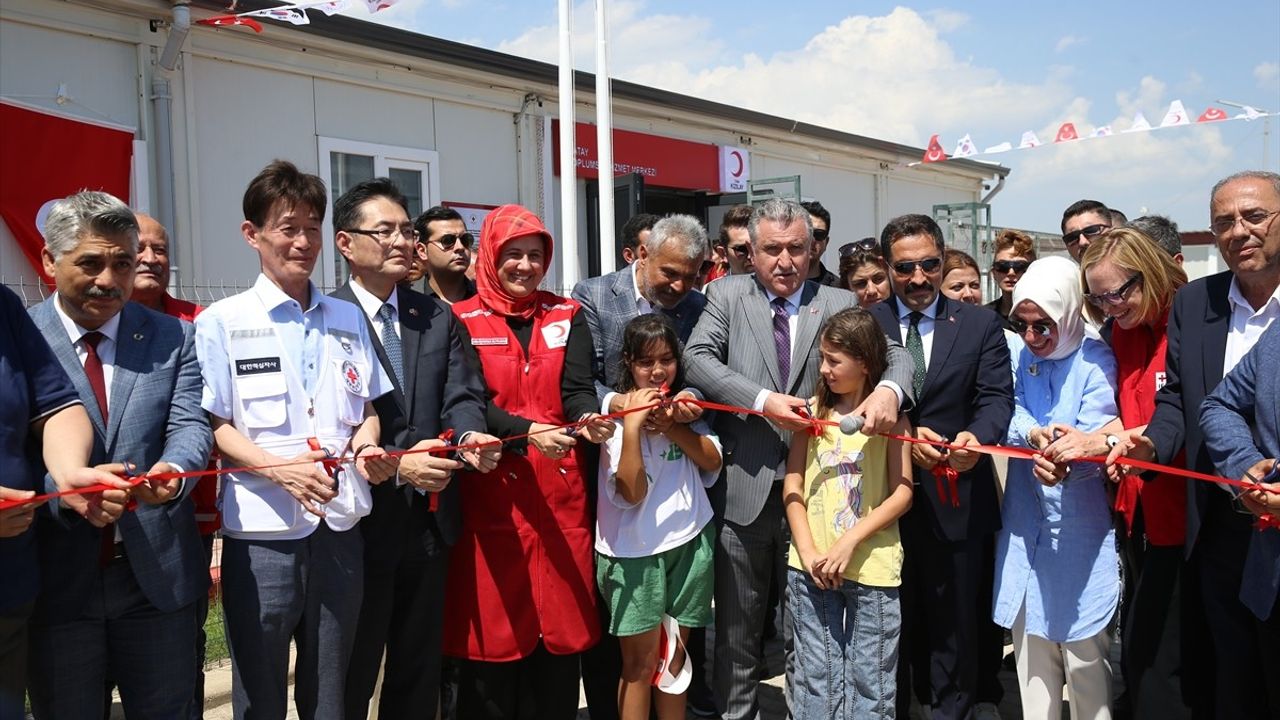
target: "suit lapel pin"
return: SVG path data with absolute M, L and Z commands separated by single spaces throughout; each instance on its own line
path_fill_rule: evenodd
M 133 334 L 133 338 L 135 341 L 139 341 L 143 340 L 144 337 L 142 333 L 138 332 Z
M 419 310 L 415 307 L 411 307 L 408 311 L 409 315 L 413 316 L 415 317 L 419 315 Z
M 954 323 L 956 322 L 956 320 L 954 316 L 949 316 L 949 319 L 948 317 L 949 322 Z
M 818 314 L 819 310 L 817 307 L 810 306 L 809 310 L 809 314 Z

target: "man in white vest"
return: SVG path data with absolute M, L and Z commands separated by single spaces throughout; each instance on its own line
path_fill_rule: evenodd
M 289 645 L 296 642 L 295 701 L 299 718 L 342 719 L 345 679 L 362 597 L 364 543 L 356 525 L 371 510 L 369 483 L 379 483 L 395 473 L 397 463 L 379 447 L 380 425 L 371 401 L 392 388 L 376 356 L 361 311 L 355 305 L 322 295 L 309 279 L 320 251 L 326 191 L 323 181 L 285 161 L 274 161 L 252 180 L 244 196 L 243 238 L 259 253 L 262 271 L 252 289 L 213 304 L 197 319 L 196 343 L 204 382 L 202 406 L 208 412 L 224 467 L 254 467 L 223 476 L 220 497 L 223 516 L 222 585 L 227 634 L 233 665 L 233 706 L 235 718 L 284 718 L 287 709 Z

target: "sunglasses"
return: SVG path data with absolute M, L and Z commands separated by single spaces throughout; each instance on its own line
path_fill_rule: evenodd
M 829 231 L 825 229 L 814 228 L 812 232 L 813 238 L 815 242 L 824 242 L 828 240 L 829 236 Z
M 1019 336 L 1024 335 L 1029 327 L 1036 335 L 1046 338 L 1050 337 L 1054 329 L 1054 325 L 1043 322 L 1027 323 L 1019 319 L 1014 318 L 1009 320 L 1012 330 Z
M 902 276 L 908 276 L 913 275 L 917 267 L 927 274 L 938 272 L 942 265 L 942 258 L 936 257 L 915 261 L 899 261 L 892 264 L 892 267 L 895 273 Z
M 1085 294 L 1085 299 L 1090 303 L 1098 307 L 1106 305 L 1117 306 L 1123 303 L 1128 292 L 1141 277 L 1141 273 L 1136 273 L 1127 280 L 1127 281 L 1114 291 L 1097 294 Z
M 460 234 L 445 234 L 434 240 L 429 241 L 439 245 L 442 250 L 449 250 L 453 248 L 457 242 L 461 242 L 463 248 L 469 250 L 473 247 L 475 240 L 472 234 L 464 232 Z
M 1086 238 L 1091 239 L 1112 227 L 1107 224 L 1094 224 L 1063 235 L 1063 241 L 1068 246 L 1073 246 L 1078 243 L 1082 236 Z
M 857 241 L 843 244 L 838 250 L 840 256 L 845 257 L 853 254 L 856 252 L 878 252 L 879 244 L 874 238 L 868 237 Z
M 750 257 L 751 253 L 750 246 L 749 244 L 742 244 L 738 245 L 728 246 L 728 250 L 735 254 L 738 257 L 744 259 Z
M 1023 273 L 1028 269 L 1030 262 L 1023 260 L 1000 260 L 993 262 L 992 267 L 993 272 L 1002 274 L 1010 272 Z

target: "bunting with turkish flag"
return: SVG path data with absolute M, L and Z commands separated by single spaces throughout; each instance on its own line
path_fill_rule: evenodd
M 5 159 L 0 165 L 0 215 L 24 255 L 51 288 L 51 279 L 43 271 L 41 256 L 44 240 L 35 220 L 45 204 L 85 189 L 105 191 L 128 203 L 134 134 L 131 130 L 83 121 L 7 101 L 0 101 L 0 156 Z
M 923 162 L 928 163 L 946 161 L 948 157 L 942 147 L 937 134 L 933 134 L 931 138 L 926 151 L 923 157 Z

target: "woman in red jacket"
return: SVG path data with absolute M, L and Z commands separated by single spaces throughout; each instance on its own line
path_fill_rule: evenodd
M 444 653 L 460 659 L 457 718 L 575 718 L 578 704 L 579 653 L 596 643 L 600 634 L 594 587 L 592 514 L 582 470 L 580 438 L 599 443 L 612 433 L 613 422 L 599 418 L 591 367 L 593 348 L 588 326 L 577 302 L 538 289 L 552 255 L 553 239 L 538 217 L 523 207 L 508 204 L 492 211 L 483 223 L 476 264 L 477 295 L 452 306 L 479 361 L 490 395 L 488 427 L 498 437 L 531 436 L 508 444 L 496 470 L 461 478 L 463 526 L 453 551 L 446 589 Z M 586 422 L 576 434 L 556 427 L 577 420 Z
M 1123 621 L 1122 653 L 1123 672 L 1134 717 L 1169 719 L 1190 716 L 1181 686 L 1183 673 L 1182 642 L 1181 581 L 1186 521 L 1186 480 L 1165 473 L 1146 478 L 1130 473 L 1120 477 L 1114 506 L 1129 534 L 1125 563 L 1134 591 Z M 1110 339 L 1117 363 L 1118 406 L 1125 429 L 1144 428 L 1154 412 L 1156 394 L 1165 381 L 1166 330 L 1174 293 L 1188 281 L 1184 270 L 1148 236 L 1133 228 L 1116 228 L 1095 240 L 1081 257 L 1082 279 L 1087 290 L 1087 313 L 1097 323 L 1110 322 Z M 1111 436 L 1096 434 L 1081 441 L 1082 454 L 1107 455 Z M 1183 466 L 1186 459 L 1180 454 L 1173 464 Z

